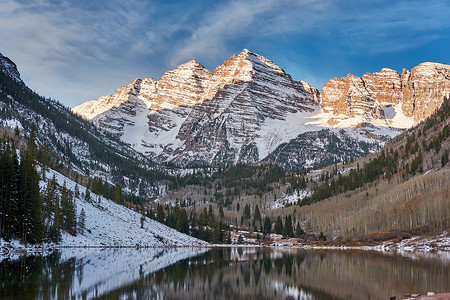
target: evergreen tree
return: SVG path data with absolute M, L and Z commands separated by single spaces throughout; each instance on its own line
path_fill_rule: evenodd
M 80 193 L 78 184 L 75 185 L 74 195 L 77 199 L 78 198 L 80 197 Z
M 114 201 L 117 203 L 122 204 L 123 202 L 122 194 L 120 185 L 118 183 L 115 185 L 114 194 Z
M 176 229 L 181 232 L 186 234 L 189 233 L 189 223 L 187 213 L 185 209 L 183 208 L 179 208 L 181 209 L 178 209 L 176 217 L 177 224 Z
M 91 193 L 89 189 L 87 188 L 86 187 L 85 199 L 87 202 L 91 202 L 92 198 L 91 200 Z
M 141 228 L 144 228 L 145 216 L 145 209 L 144 205 L 141 205 L 141 219 L 140 217 Z
M 72 191 L 68 190 L 66 186 L 66 182 L 65 181 L 62 188 L 61 186 L 61 219 L 62 229 L 66 231 L 70 234 L 76 236 L 77 220 L 76 209 Z
M 224 214 L 223 207 L 220 203 L 219 208 L 219 214 L 221 219 L 225 218 L 224 217 Z
M 17 227 L 17 217 L 18 197 L 19 165 L 16 152 L 13 146 L 11 150 L 10 143 L 5 142 L 2 146 L 0 142 L 0 147 L 2 151 L 0 157 L 0 236 L 9 241 L 15 232 Z
M 304 230 L 301 227 L 299 222 L 297 222 L 295 232 L 296 236 L 299 237 L 305 234 Z
M 275 224 L 275 233 L 278 234 L 282 234 L 283 232 L 283 225 L 282 220 L 280 216 L 278 216 Z
M 255 230 L 257 230 L 257 226 L 261 224 L 261 216 L 260 211 L 258 205 L 255 206 L 253 222 L 253 228 L 254 226 Z
M 251 214 L 250 205 L 248 204 L 246 204 L 244 208 L 243 213 L 241 217 L 241 223 L 242 225 L 245 220 L 249 220 L 251 218 Z
M 158 204 L 157 208 L 157 212 L 156 219 L 158 222 L 163 223 L 165 218 L 165 214 L 163 206 L 160 204 Z
M 285 222 L 283 230 L 283 236 L 286 237 L 293 237 L 293 231 L 292 220 L 291 215 L 289 215 L 285 217 Z
M 53 242 L 57 243 L 61 241 L 61 212 L 59 202 L 59 198 L 57 197 L 55 198 L 54 213 L 53 222 L 50 226 L 49 230 L 48 231 L 48 241 Z
M 214 225 L 215 221 L 214 213 L 213 212 L 212 205 L 209 205 L 208 212 L 208 223 L 211 228 Z
M 206 207 L 205 207 L 200 214 L 198 221 L 198 225 L 202 227 L 208 225 L 208 213 Z
M 246 204 L 244 208 L 244 212 L 243 213 L 244 219 L 250 219 L 251 215 L 250 205 L 248 204 Z
M 27 145 L 27 151 L 22 155 L 20 167 L 19 198 L 20 200 L 18 204 L 18 226 L 20 239 L 26 243 L 40 243 L 43 239 L 44 230 L 42 214 L 42 201 L 39 188 L 39 183 L 40 177 L 36 169 L 36 155 L 35 134 L 35 130 L 33 126 Z
M 266 235 L 270 233 L 271 233 L 272 227 L 272 225 L 269 217 L 267 215 L 264 219 L 263 232 L 264 235 Z
M 50 224 L 52 218 L 55 210 L 56 198 L 58 197 L 57 190 L 57 184 L 56 179 L 54 174 L 53 178 L 47 180 L 47 185 L 44 197 L 43 206 L 43 211 L 44 221 L 46 225 Z
M 85 230 L 85 223 L 86 217 L 84 208 L 82 208 L 79 216 L 78 227 L 78 232 L 83 235 Z
M 319 238 L 319 240 L 324 241 L 328 240 L 327 239 L 325 235 L 324 235 L 322 231 L 320 231 Z

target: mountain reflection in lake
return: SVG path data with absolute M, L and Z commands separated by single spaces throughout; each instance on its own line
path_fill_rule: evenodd
M 386 253 L 362 251 L 309 251 L 294 249 L 252 248 L 221 248 L 207 249 L 176 248 L 172 249 L 145 249 L 67 250 L 44 257 L 23 257 L 17 260 L 3 260 L 0 264 L 0 298 L 5 299 L 27 298 L 56 299 L 191 299 L 378 299 L 388 299 L 395 294 L 399 300 L 403 294 L 412 292 L 425 293 L 429 291 L 442 292 L 450 290 L 450 255 L 446 253 Z

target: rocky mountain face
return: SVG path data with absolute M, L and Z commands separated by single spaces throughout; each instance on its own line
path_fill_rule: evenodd
M 404 69 L 401 74 L 396 71 L 387 68 L 375 73 L 366 73 L 361 78 L 351 74 L 340 79 L 334 78 L 328 81 L 320 93 L 321 105 L 323 111 L 332 115 L 327 122 L 332 126 L 336 126 L 346 120 L 353 119 L 356 123 L 370 122 L 375 119 L 385 119 L 390 126 L 406 128 L 417 122 L 425 120 L 441 106 L 445 97 L 450 94 L 450 66 L 436 63 L 425 62 L 415 67 L 411 71 Z
M 377 73 L 368 73 L 360 78 L 351 74 L 341 79 L 334 78 L 327 82 L 321 93 L 306 82 L 294 80 L 272 61 L 245 49 L 240 53 L 231 57 L 211 73 L 200 64 L 193 60 L 165 73 L 158 82 L 153 78 L 137 79 L 116 90 L 114 94 L 86 102 L 74 108 L 73 112 L 91 121 L 100 129 L 116 136 L 153 160 L 159 162 L 170 162 L 181 166 L 208 164 L 232 164 L 237 162 L 252 163 L 263 161 L 275 162 L 288 168 L 317 165 L 354 156 L 364 155 L 379 148 L 390 138 L 427 117 L 439 106 L 450 90 L 449 66 L 431 63 L 424 63 L 399 75 L 395 70 L 383 69 Z M 325 151 L 331 151 L 330 144 L 339 144 L 329 156 L 319 155 Z
M 3 56 L 0 52 L 0 72 L 7 75 L 8 76 L 18 82 L 22 82 L 22 80 L 20 76 L 20 74 L 15 63 L 7 57 Z
M 319 94 L 317 90 L 305 82 L 296 82 L 279 67 L 269 60 L 250 51 L 245 50 L 226 61 L 212 73 L 195 61 L 191 61 L 165 73 L 158 82 L 153 79 L 135 80 L 128 85 L 118 89 L 112 96 L 106 96 L 82 104 L 74 108 L 73 112 L 93 122 L 96 126 L 117 136 L 154 160 L 162 162 L 170 161 L 180 165 L 199 164 L 219 164 L 234 163 L 238 161 L 252 163 L 262 160 L 281 143 L 286 142 L 304 132 L 307 126 L 297 126 L 305 121 L 305 117 L 314 114 L 318 108 Z

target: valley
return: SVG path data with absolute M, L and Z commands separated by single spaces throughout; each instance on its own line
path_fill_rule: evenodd
M 3 137 L 19 149 L 26 149 L 27 131 L 37 125 L 38 166 L 60 175 L 89 192 L 98 203 L 114 200 L 117 204 L 139 212 L 134 225 L 138 229 L 141 218 L 153 219 L 177 230 L 211 243 L 243 243 L 242 235 L 261 241 L 273 234 L 278 234 L 275 240 L 292 239 L 297 243 L 321 242 L 369 244 L 445 232 L 449 227 L 450 212 L 448 203 L 449 113 L 447 96 L 450 84 L 446 76 L 450 67 L 440 64 L 424 63 L 401 75 L 390 69 L 358 78 L 352 75 L 339 79 L 331 79 L 320 92 L 305 82 L 295 81 L 271 61 L 246 49 L 209 73 L 198 61 L 191 61 L 165 73 L 158 82 L 152 78 L 138 79 L 116 90 L 115 94 L 90 101 L 72 109 L 74 115 L 56 101 L 38 96 L 26 88 L 15 65 L 4 58 L 2 79 Z M 110 239 L 91 240 L 84 234 L 76 238 L 65 234 L 64 243 L 85 245 L 150 245 L 144 239 L 124 241 L 120 234 Z M 97 239 L 100 232 L 95 232 L 91 237 Z M 89 220 L 97 218 L 89 214 Z M 84 207 L 83 201 L 76 206 Z

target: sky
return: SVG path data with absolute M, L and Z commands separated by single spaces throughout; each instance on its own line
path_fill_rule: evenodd
M 142 78 L 151 77 L 158 80 L 164 72 L 175 68 L 180 64 L 195 59 L 211 71 L 232 55 L 237 54 L 246 48 L 271 60 L 282 68 L 296 80 L 304 80 L 320 90 L 330 78 L 345 76 L 350 73 L 360 76 L 367 72 L 376 72 L 386 67 L 402 72 L 402 68 L 410 69 L 423 62 L 428 61 L 450 64 L 450 1 L 442 0 L 414 1 L 394 0 L 299 0 L 295 1 L 277 0 L 216 1 L 182 0 L 151 1 L 139 0 L 1 0 L 0 11 L 0 52 L 15 62 L 26 84 L 41 95 L 55 99 L 70 107 L 113 93 L 115 89 L 130 82 L 137 77 Z

